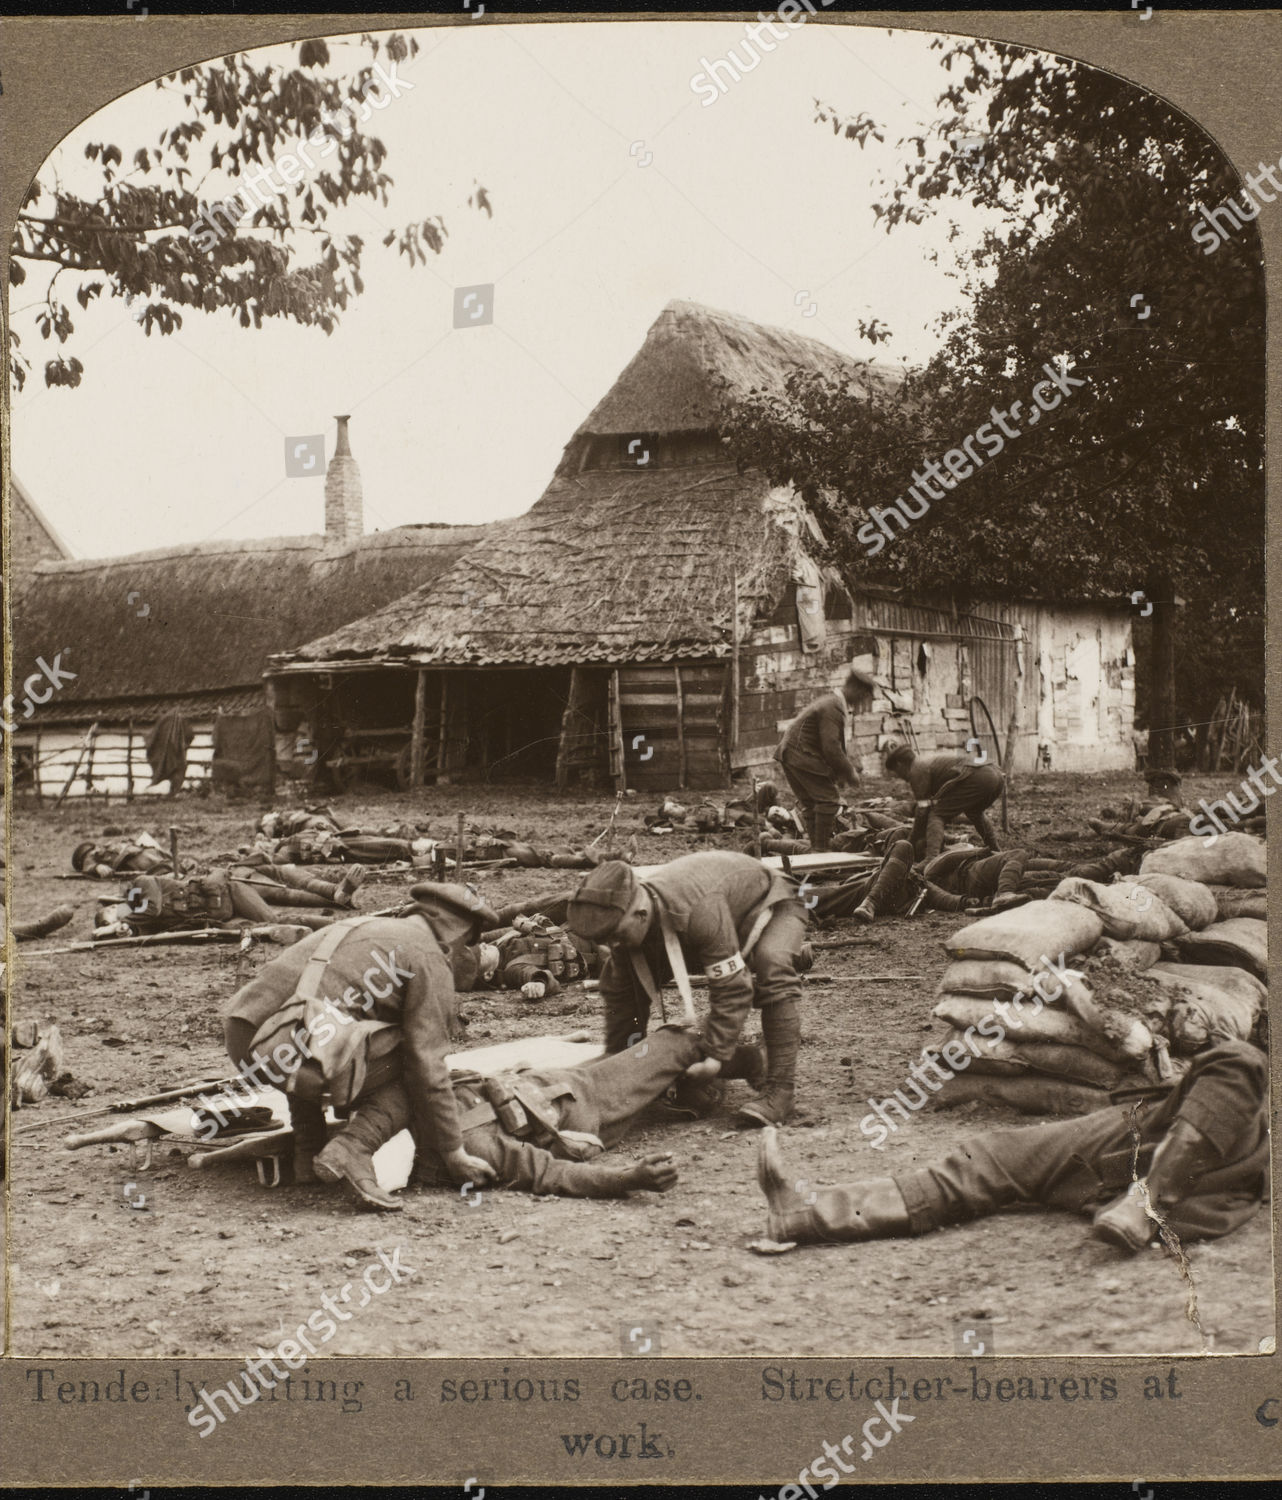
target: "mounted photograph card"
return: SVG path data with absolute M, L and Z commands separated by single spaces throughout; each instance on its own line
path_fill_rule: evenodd
M 466 3 L 454 14 L 6 18 L 0 108 L 8 377 L 4 409 L 5 920 L 3 1473 L 15 1485 L 435 1484 L 474 1500 L 503 1485 L 736 1485 L 794 1500 L 848 1483 L 1113 1480 L 1151 1498 L 1173 1479 L 1266 1479 L 1282 1462 L 1271 1182 L 1266 806 L 1282 778 L 1266 726 L 1266 377 L 1280 359 L 1265 288 L 1282 255 L 1277 14 L 1122 6 L 1094 12 L 840 13 L 825 0 L 757 12 L 568 15 Z

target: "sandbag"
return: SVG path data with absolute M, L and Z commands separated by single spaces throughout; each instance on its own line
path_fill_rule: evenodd
M 956 1074 L 932 1097 L 935 1108 L 945 1108 L 976 1101 L 1011 1108 L 1028 1115 L 1084 1115 L 1111 1104 L 1108 1090 L 1041 1076 L 1003 1077 L 967 1073 Z
M 1176 876 L 1152 872 L 1131 877 L 1131 883 L 1141 886 L 1153 893 L 1191 930 L 1200 930 L 1218 919 L 1217 899 L 1206 885 Z
M 1210 885 L 1220 884 L 1243 888 L 1263 887 L 1266 883 L 1266 855 L 1263 841 L 1249 834 L 1235 831 L 1220 835 L 1184 838 L 1149 852 L 1141 862 L 1140 874 L 1168 874 Z
M 1243 917 L 1215 923 L 1199 932 L 1187 934 L 1176 943 L 1182 961 L 1193 964 L 1234 965 L 1247 970 L 1262 980 L 1267 980 L 1267 924 L 1264 920 Z
M 1135 939 L 1124 940 L 1104 936 L 1091 956 L 1113 958 L 1123 967 L 1133 972 L 1144 972 L 1161 958 L 1161 947 L 1159 943 Z
M 1101 1057 L 1086 1047 L 1031 1040 L 1014 1040 L 1011 1035 L 1000 1041 L 985 1037 L 975 1037 L 973 1046 L 966 1041 L 964 1034 L 954 1028 L 940 1043 L 931 1043 L 928 1050 L 940 1058 L 940 1066 L 950 1071 L 994 1072 L 1000 1074 L 1033 1072 L 1110 1089 L 1128 1076 L 1131 1070 L 1128 1065 Z M 956 1043 L 965 1049 L 970 1060 L 965 1068 L 955 1067 L 943 1052 L 944 1045 Z M 954 1045 L 953 1056 L 959 1055 Z
M 1006 911 L 990 914 L 966 926 L 948 939 L 945 946 L 953 957 L 961 959 L 1009 959 L 1021 964 L 1030 972 L 1045 968 L 1045 961 L 1089 952 L 1103 935 L 1103 922 L 1097 913 L 1077 904 L 1062 901 L 1040 900 Z
M 1065 1003 L 1083 981 L 1070 975 L 1065 979 L 1061 971 L 1040 970 L 1035 973 L 1010 960 L 994 959 L 958 959 L 947 965 L 936 994 L 956 994 L 981 996 L 991 999 L 1008 999 L 1016 994 L 1032 997 L 1038 994 L 1035 984 L 1042 978 L 1041 997 L 1047 1004 Z M 1161 953 L 1157 945 L 1153 945 L 1153 962 Z
M 1222 966 L 1161 962 L 1147 973 L 1171 992 L 1165 1028 L 1175 1051 L 1184 1054 L 1192 1053 L 1210 1040 L 1222 1038 L 1248 1040 L 1268 996 L 1264 984 L 1241 968 Z
M 1187 925 L 1153 892 L 1127 881 L 1106 885 L 1079 877 L 1067 877 L 1051 892 L 1050 900 L 1077 904 L 1096 912 L 1100 917 L 1105 935 L 1125 940 L 1134 939 L 1159 942 L 1173 938 L 1187 931 Z
M 982 1046 L 989 1039 L 1015 1037 L 1025 1040 L 1083 1047 L 1109 1060 L 1124 1060 L 1129 1056 L 1103 1031 L 1088 1025 L 1077 1016 L 1059 1008 L 1045 1007 L 1036 1011 L 1035 1002 L 1023 1004 L 1021 1011 L 1010 1010 L 1009 1014 L 1023 1025 L 1006 1024 L 988 1001 L 967 995 L 943 995 L 933 1009 L 932 1014 L 962 1032 L 973 1026 Z M 983 1031 L 978 1029 L 985 1020 L 987 1024 Z
M 1236 917 L 1247 917 L 1265 919 L 1267 915 L 1267 895 L 1263 888 L 1246 889 L 1230 886 L 1212 885 L 1207 887 L 1215 897 L 1218 920 L 1225 920 Z

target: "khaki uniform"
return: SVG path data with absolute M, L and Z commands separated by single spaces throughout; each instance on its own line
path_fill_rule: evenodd
M 643 884 L 674 929 L 689 972 L 708 976 L 709 1012 L 702 1034 L 703 1054 L 726 1063 L 732 1054 L 750 1009 L 799 998 L 800 983 L 795 964 L 805 939 L 806 911 L 791 885 L 745 854 L 710 850 L 678 858 L 648 877 Z M 673 974 L 657 919 L 639 950 L 612 943 L 599 982 L 604 1005 L 607 1053 L 621 1052 L 636 1034 L 645 1035 L 652 1004 L 659 1001 L 659 989 Z M 765 922 L 746 960 L 743 952 L 764 916 Z

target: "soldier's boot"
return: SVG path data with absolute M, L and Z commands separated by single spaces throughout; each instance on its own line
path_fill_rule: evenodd
M 809 1185 L 796 1182 L 784 1166 L 779 1148 L 777 1129 L 767 1127 L 760 1139 L 757 1171 L 758 1185 L 768 1201 L 767 1237 L 779 1243 L 851 1242 L 908 1235 L 912 1232 L 908 1210 L 896 1181 L 890 1177 L 865 1180 L 848 1188 L 801 1193 L 798 1189 Z
M 946 826 L 943 820 L 932 808 L 928 815 L 922 859 L 923 864 L 935 858 L 941 852 L 946 835 Z
M 992 911 L 1000 911 L 1021 903 L 1026 899 L 1021 889 L 1023 883 L 1028 856 L 1025 850 L 1007 852 L 1003 860 L 995 892 L 991 903 Z
M 660 1102 L 670 1113 L 691 1118 L 703 1118 L 715 1113 L 724 1100 L 724 1083 L 738 1079 L 746 1080 L 754 1091 L 760 1091 L 764 1086 L 767 1072 L 764 1050 L 758 1045 L 740 1043 L 736 1046 L 730 1059 L 724 1063 L 718 1075 L 711 1081 L 681 1076 L 669 1087 Z
M 1122 1195 L 1096 1213 L 1093 1222 L 1094 1234 L 1125 1252 L 1134 1253 L 1144 1249 L 1157 1231 L 1163 1206 L 1175 1203 L 1188 1194 L 1198 1177 L 1222 1163 L 1223 1158 L 1206 1136 L 1186 1121 L 1176 1119 L 1156 1148 L 1146 1177 L 1135 1180 Z
M 898 840 L 891 847 L 878 870 L 868 894 L 853 913 L 854 919 L 866 924 L 875 921 L 878 916 L 892 912 L 902 903 L 906 888 L 906 882 L 913 863 L 913 850 L 910 840 Z
M 333 898 L 338 905 L 351 907 L 354 895 L 369 874 L 365 865 L 354 863 L 345 867 L 343 877 L 335 889 Z
M 327 1131 L 322 1104 L 291 1095 L 287 1095 L 290 1121 L 294 1134 L 293 1153 L 293 1179 L 296 1184 L 311 1184 L 322 1180 L 314 1166 L 315 1157 L 327 1145 Z
M 759 1096 L 738 1110 L 735 1116 L 736 1123 L 753 1127 L 785 1123 L 793 1111 L 795 1095 L 795 1073 L 800 1041 L 800 1024 L 795 999 L 785 999 L 765 1005 L 762 1009 L 762 1027 L 766 1053 L 767 1072 L 764 1086 Z
M 835 811 L 816 809 L 808 823 L 808 831 L 810 835 L 811 852 L 826 852 L 830 850 L 835 826 Z
M 764 1087 L 767 1074 L 766 1057 L 760 1045 L 741 1043 L 736 1045 L 732 1058 L 723 1065 L 720 1076 L 724 1080 L 743 1079 L 755 1090 L 759 1091 Z
M 1000 847 L 995 830 L 985 811 L 969 815 L 969 820 L 980 836 L 985 846 L 992 852 L 1000 852 Z
M 14 922 L 10 924 L 10 929 L 16 940 L 36 939 L 45 937 L 67 925 L 74 918 L 74 910 L 70 906 L 60 905 L 46 915 L 28 922 Z
M 362 1203 L 381 1211 L 401 1211 L 403 1202 L 384 1191 L 378 1183 L 372 1160 L 374 1153 L 409 1124 L 410 1116 L 407 1096 L 400 1082 L 395 1080 L 361 1096 L 344 1128 L 314 1159 L 315 1172 L 324 1181 L 345 1180 Z

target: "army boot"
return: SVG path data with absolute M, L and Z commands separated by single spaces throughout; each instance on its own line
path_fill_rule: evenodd
M 313 1184 L 322 1180 L 314 1168 L 314 1158 L 327 1144 L 327 1131 L 322 1104 L 302 1099 L 291 1093 L 287 1097 L 291 1125 L 294 1133 L 293 1154 L 293 1180 L 295 1184 Z
M 403 1202 L 384 1191 L 378 1183 L 372 1159 L 376 1151 L 409 1124 L 408 1100 L 402 1084 L 398 1081 L 385 1084 L 360 1097 L 344 1129 L 313 1159 L 317 1176 L 324 1181 L 345 1181 L 363 1204 L 381 1211 L 401 1211 Z
M 800 1026 L 795 999 L 785 999 L 762 1007 L 762 1028 L 766 1051 L 767 1074 L 764 1087 L 758 1097 L 740 1108 L 734 1118 L 739 1124 L 754 1127 L 785 1123 L 793 1112 L 795 1075 L 800 1039 Z
M 1198 1177 L 1222 1163 L 1221 1155 L 1207 1138 L 1188 1122 L 1176 1119 L 1156 1148 L 1146 1177 L 1135 1180 L 1121 1196 L 1097 1212 L 1093 1221 L 1094 1235 L 1131 1254 L 1142 1250 L 1154 1236 L 1162 1219 L 1161 1206 L 1175 1203 L 1188 1194 Z
M 908 1235 L 912 1232 L 908 1210 L 894 1178 L 870 1179 L 847 1188 L 801 1192 L 809 1186 L 803 1181 L 794 1181 L 782 1163 L 776 1128 L 764 1129 L 759 1144 L 757 1178 L 768 1204 L 767 1237 L 777 1242 L 811 1243 L 822 1242 L 850 1242 Z

